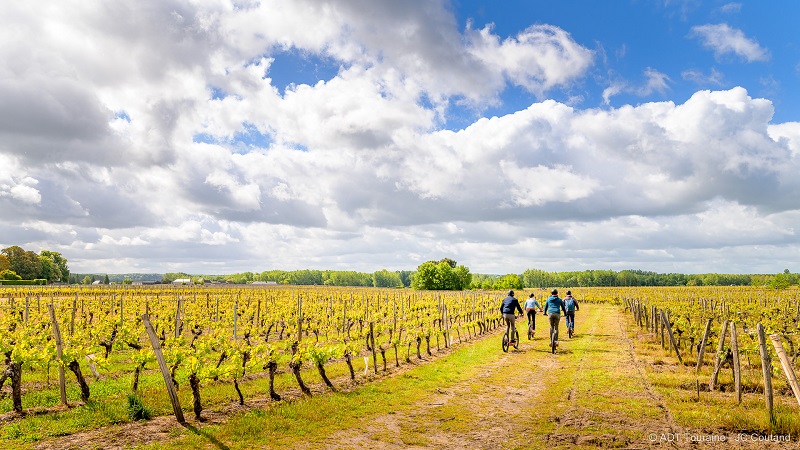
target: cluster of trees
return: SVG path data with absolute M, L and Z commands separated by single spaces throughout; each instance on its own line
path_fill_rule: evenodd
M 462 265 L 457 265 L 456 261 L 449 258 L 445 258 L 439 261 L 428 261 L 418 266 L 417 270 L 411 277 L 411 288 L 418 290 L 458 290 L 469 289 L 472 285 L 472 275 L 467 267 Z
M 247 272 L 230 275 L 205 275 L 201 277 L 206 281 L 217 281 L 238 284 L 247 284 L 257 281 L 272 281 L 280 284 L 334 286 L 393 287 L 410 287 L 412 271 L 389 271 L 385 269 L 371 273 L 366 273 L 354 271 L 312 270 L 307 269 L 294 271 L 272 270 L 259 273 Z M 189 278 L 189 275 L 183 274 L 179 278 Z M 170 274 L 165 274 L 165 280 L 167 280 Z
M 0 250 L 0 279 L 9 280 L 27 280 L 44 279 L 49 282 L 67 280 L 70 274 L 66 259 L 60 253 L 44 250 L 38 254 L 32 251 L 27 251 L 17 245 Z
M 784 270 L 783 274 L 773 275 L 727 274 L 710 273 L 706 274 L 690 274 L 670 273 L 662 274 L 654 272 L 638 270 L 625 270 L 617 272 L 612 270 L 589 270 L 577 272 L 548 272 L 536 269 L 529 269 L 520 275 L 524 287 L 581 286 L 714 286 L 746 285 L 770 286 L 773 279 L 780 278 L 786 280 L 789 285 L 797 285 L 799 276 L 790 274 L 788 269 Z

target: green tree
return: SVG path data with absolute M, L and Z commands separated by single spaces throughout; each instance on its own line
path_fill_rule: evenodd
M 67 263 L 67 259 L 62 256 L 61 253 L 47 250 L 42 250 L 39 256 L 47 258 L 53 262 L 58 268 L 60 274 L 59 281 L 64 281 L 69 280 L 70 271 Z
M 418 267 L 416 272 L 412 277 L 411 287 L 418 290 L 461 290 L 469 287 L 472 279 L 469 269 L 464 266 L 458 266 L 454 260 L 446 258 L 437 262 L 429 261 L 422 264 Z
M 4 254 L 0 254 L 0 271 L 5 270 L 10 270 L 10 264 L 8 259 L 6 255 Z
M 88 285 L 92 283 L 92 277 L 89 276 L 89 275 L 85 275 L 81 282 L 81 283 L 85 285 Z
M 41 266 L 39 273 L 42 279 L 43 278 L 49 281 L 47 282 L 57 281 L 61 279 L 61 274 L 60 270 L 56 264 L 49 257 L 39 255 L 39 259 Z
M 33 279 L 40 278 L 42 268 L 39 256 L 34 252 L 25 250 L 18 246 L 11 246 L 0 251 L 4 255 L 6 256 L 9 262 L 10 270 L 14 271 L 24 279 L 28 280 Z
M 523 289 L 523 284 L 522 279 L 519 275 L 515 274 L 507 274 L 497 280 L 496 281 L 493 286 L 494 289 L 504 290 L 515 289 Z
M 411 285 L 411 277 L 414 272 L 412 271 L 401 270 L 403 271 L 398 271 L 398 274 L 404 287 L 410 287 Z
M 378 271 L 374 272 L 373 277 L 373 283 L 374 287 L 394 287 L 403 286 L 403 282 L 398 272 L 391 272 L 385 269 Z
M 787 289 L 791 284 L 788 277 L 786 273 L 777 273 L 769 282 L 768 280 L 767 286 L 773 289 L 780 290 Z
M 417 271 L 412 276 L 412 280 L 411 287 L 416 290 L 432 290 L 437 289 L 440 283 L 437 277 L 436 262 L 428 261 L 418 266 Z

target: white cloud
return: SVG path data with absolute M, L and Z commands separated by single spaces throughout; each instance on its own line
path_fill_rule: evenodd
M 684 70 L 681 74 L 682 78 L 686 80 L 691 81 L 700 86 L 709 86 L 707 85 L 719 86 L 723 86 L 724 75 L 715 68 L 711 68 L 710 73 L 707 74 L 702 71 L 694 69 Z
M 693 27 L 690 36 L 699 38 L 704 46 L 714 51 L 717 58 L 720 58 L 728 54 L 734 54 L 744 59 L 748 62 L 761 61 L 767 61 L 771 58 L 768 50 L 760 46 L 757 41 L 749 38 L 740 30 L 723 23 L 724 24 L 709 24 Z
M 548 25 L 536 25 L 528 28 L 514 38 L 508 38 L 501 43 L 498 36 L 491 33 L 491 28 L 487 26 L 481 30 L 470 34 L 472 48 L 471 52 L 490 67 L 494 67 L 503 72 L 512 82 L 540 95 L 555 85 L 564 84 L 576 79 L 584 73 L 592 62 L 593 56 L 592 52 L 576 43 L 567 32 L 557 27 Z
M 512 113 L 477 119 L 459 129 L 442 129 L 454 104 L 480 111 L 500 103 L 500 94 L 510 85 L 543 97 L 554 91 L 576 100 L 596 55 L 559 27 L 538 24 L 504 37 L 491 26 L 460 28 L 447 2 L 426 0 L 329 2 L 276 0 L 235 8 L 229 2 L 160 2 L 56 4 L 45 10 L 20 2 L 7 6 L 0 40 L 25 43 L 0 49 L 0 190 L 0 244 L 45 247 L 65 253 L 74 271 L 181 270 L 214 273 L 277 268 L 408 269 L 422 261 L 450 256 L 480 272 L 504 272 L 536 266 L 555 269 L 592 261 L 617 267 L 631 260 L 653 265 L 695 260 L 689 251 L 700 248 L 713 261 L 725 258 L 711 244 L 737 252 L 748 245 L 798 247 L 794 224 L 800 209 L 800 125 L 771 123 L 774 108 L 769 100 L 750 97 L 745 88 L 697 92 L 683 103 L 661 102 L 582 110 L 554 100 L 539 101 Z M 276 86 L 281 56 L 289 51 L 324 59 L 333 66 L 332 75 L 313 83 Z M 639 82 L 612 82 L 603 94 L 606 105 L 621 93 L 643 96 L 669 93 L 673 82 L 663 71 L 646 67 Z M 759 58 L 750 40 L 719 37 L 716 51 Z M 729 30 L 698 28 L 696 34 L 711 43 L 713 36 L 744 36 Z M 715 84 L 722 76 L 713 69 L 709 74 L 686 72 L 682 78 Z

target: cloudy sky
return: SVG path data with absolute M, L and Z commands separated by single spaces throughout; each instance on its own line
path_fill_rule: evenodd
M 4 1 L 0 18 L 0 246 L 62 252 L 74 272 L 152 272 L 227 273 L 275 269 L 410 270 L 427 260 L 451 257 L 477 273 L 520 273 L 529 267 L 550 270 L 633 269 L 689 273 L 770 273 L 800 270 L 800 39 L 798 32 L 799 2 L 666 0 L 579 1 L 481 0 L 141 0 L 133 1 Z

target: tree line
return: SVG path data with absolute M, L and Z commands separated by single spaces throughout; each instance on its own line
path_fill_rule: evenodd
M 65 281 L 69 279 L 70 273 L 66 259 L 58 252 L 43 250 L 38 254 L 32 251 L 27 251 L 18 246 L 11 246 L 0 250 L 0 280 L 47 280 L 47 282 Z
M 191 275 L 186 273 L 146 274 L 70 274 L 66 259 L 60 253 L 44 250 L 39 253 L 25 250 L 18 246 L 11 246 L 0 251 L 0 280 L 25 280 L 44 279 L 49 282 L 60 281 L 76 284 L 90 284 L 94 282 L 128 284 L 138 281 L 170 283 L 178 279 L 190 279 L 195 283 L 215 282 L 239 284 L 248 284 L 259 281 L 293 285 L 302 285 L 412 288 L 418 290 L 508 289 L 563 287 L 665 286 L 715 286 L 748 285 L 765 286 L 781 289 L 796 285 L 800 282 L 800 275 L 791 272 L 787 269 L 777 274 L 721 274 L 717 273 L 697 274 L 665 273 L 639 270 L 594 270 L 553 272 L 532 268 L 518 274 L 495 275 L 491 274 L 472 274 L 467 266 L 460 265 L 452 258 L 444 258 L 438 261 L 427 261 L 419 265 L 416 270 L 403 270 L 391 271 L 384 269 L 370 273 L 354 271 L 304 269 L 291 271 L 279 270 L 269 270 L 261 272 L 245 272 L 227 275 Z

